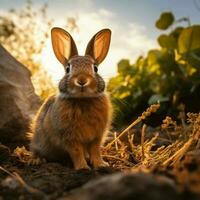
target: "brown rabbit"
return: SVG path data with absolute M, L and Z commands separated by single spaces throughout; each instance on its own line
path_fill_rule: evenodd
M 111 33 L 110 29 L 104 29 L 95 34 L 88 44 L 86 49 L 85 56 L 79 56 L 74 40 L 68 32 L 60 28 L 53 28 L 51 32 L 52 42 L 54 52 L 57 58 L 63 65 L 65 69 L 65 74 L 59 84 L 59 93 L 47 99 L 40 109 L 33 125 L 33 133 L 30 146 L 33 156 L 39 159 L 43 158 L 47 160 L 56 160 L 62 155 L 70 156 L 75 169 L 89 168 L 85 156 L 87 153 L 89 156 L 90 164 L 95 168 L 106 166 L 109 165 L 101 158 L 100 148 L 103 138 L 109 128 L 111 119 L 111 106 L 109 98 L 105 93 L 105 85 L 104 81 L 98 73 L 98 66 L 104 59 L 107 55 L 110 43 Z

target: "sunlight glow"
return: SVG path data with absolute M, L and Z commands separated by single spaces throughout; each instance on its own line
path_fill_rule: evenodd
M 146 27 L 136 24 L 128 24 L 126 25 L 129 32 L 126 31 L 126 29 L 121 29 L 120 25 L 115 19 L 115 14 L 108 10 L 100 8 L 98 12 L 86 13 L 80 13 L 81 18 L 77 17 L 77 24 L 80 31 L 71 33 L 77 45 L 78 50 L 80 55 L 84 55 L 85 49 L 89 41 L 94 34 L 100 30 L 104 28 L 110 28 L 112 31 L 112 37 L 110 49 L 108 54 L 106 58 L 99 68 L 99 72 L 103 77 L 106 81 L 117 73 L 117 63 L 123 58 L 130 58 L 132 63 L 140 54 L 144 55 L 149 49 L 156 46 L 155 42 L 154 42 L 145 35 Z M 56 84 L 63 75 L 63 69 L 60 63 L 56 59 L 53 52 L 50 39 L 47 44 L 42 53 L 42 64 L 49 72 Z M 61 23 L 64 24 L 64 21 L 60 20 L 54 25 L 62 27 Z

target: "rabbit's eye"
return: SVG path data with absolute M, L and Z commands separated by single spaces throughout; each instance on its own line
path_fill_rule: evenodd
M 95 63 L 94 66 L 94 70 L 96 74 L 98 71 L 98 67 Z
M 69 73 L 70 71 L 70 64 L 68 63 L 66 67 L 66 73 Z

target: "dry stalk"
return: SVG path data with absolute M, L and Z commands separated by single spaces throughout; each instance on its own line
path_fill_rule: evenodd
M 193 138 L 190 138 L 183 146 L 183 147 L 178 150 L 175 154 L 166 160 L 163 164 L 163 166 L 168 166 L 171 161 L 171 165 L 174 165 L 180 161 L 180 160 L 186 152 L 192 143 L 193 142 Z
M 191 147 L 192 150 L 199 149 L 200 145 L 200 114 L 188 113 L 187 116 L 187 124 L 182 123 L 181 125 L 177 125 L 176 121 L 173 121 L 170 117 L 166 117 L 166 118 L 163 122 L 162 129 L 166 131 L 171 136 L 170 139 L 171 144 L 166 146 L 163 145 L 155 150 L 152 150 L 152 148 L 156 143 L 159 134 L 155 132 L 155 136 L 149 140 L 145 140 L 146 125 L 144 124 L 141 131 L 141 142 L 139 145 L 135 145 L 133 142 L 134 135 L 132 131 L 129 131 L 132 127 L 142 120 L 151 113 L 151 109 L 149 108 L 136 120 L 117 136 L 115 132 L 114 139 L 108 143 L 104 150 L 105 150 L 105 156 L 113 162 L 114 162 L 115 167 L 122 169 L 130 169 L 151 170 L 158 166 L 163 166 L 165 167 L 170 165 L 175 166 L 179 163 L 181 159 Z M 120 137 L 126 134 L 128 140 L 123 141 Z
M 199 138 L 196 146 L 196 150 L 199 149 L 200 149 L 200 140 Z
M 188 114 L 190 122 L 191 123 L 193 124 L 193 129 L 192 134 L 191 134 L 189 139 L 177 152 L 163 163 L 163 166 L 168 166 L 171 162 L 171 165 L 176 165 L 184 155 L 187 151 L 193 142 L 199 138 L 200 132 L 200 116 L 199 114 L 197 115 Z
M 145 131 L 147 126 L 146 125 L 145 123 L 142 128 L 141 137 L 141 149 L 142 153 L 141 151 L 142 155 L 142 161 L 144 161 L 145 157 L 144 144 Z
M 118 152 L 119 147 L 118 149 L 118 144 L 117 139 L 115 142 L 115 148 Z M 114 131 L 114 138 L 116 139 L 117 135 L 116 131 L 115 133 Z
M 132 151 L 132 153 L 135 147 L 133 142 L 134 138 L 134 134 L 128 134 L 128 140 L 130 147 Z
M 108 155 L 103 155 L 104 158 L 109 158 L 113 159 L 118 160 L 130 166 L 131 166 L 133 165 L 134 164 L 124 159 L 120 158 L 116 156 Z

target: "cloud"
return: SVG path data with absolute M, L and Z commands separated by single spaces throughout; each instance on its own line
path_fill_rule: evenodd
M 147 31 L 145 27 L 136 23 L 128 23 L 130 24 L 123 25 L 123 28 L 119 25 L 116 26 L 114 30 L 113 37 L 113 53 L 114 59 L 113 57 L 113 62 L 116 63 L 122 58 L 129 58 L 133 63 L 137 58 L 137 57 L 141 55 L 145 55 L 146 53 L 149 49 L 157 47 L 157 45 L 156 41 L 151 38 L 148 37 L 146 33 Z M 118 55 L 118 59 L 117 61 L 117 57 Z
M 110 49 L 107 57 L 101 65 L 99 69 L 100 74 L 104 77 L 106 81 L 117 73 L 117 64 L 121 58 L 127 58 L 134 62 L 139 55 L 144 55 L 148 50 L 157 46 L 156 42 L 151 38 L 148 37 L 146 27 L 136 22 L 126 22 L 122 23 L 120 20 L 120 13 L 115 13 L 112 11 L 103 7 L 99 8 L 95 8 L 94 1 L 92 0 L 77 0 L 79 7 L 72 1 L 67 3 L 64 1 L 59 1 L 58 5 L 54 0 L 49 6 L 48 13 L 49 17 L 54 19 L 54 26 L 58 26 L 63 27 L 66 23 L 66 17 L 73 17 L 77 18 L 77 24 L 79 28 L 79 33 L 71 33 L 76 42 L 79 50 L 80 54 L 83 55 L 88 42 L 95 33 L 104 28 L 110 28 L 112 31 L 112 39 Z M 51 42 L 49 38 L 46 48 L 43 51 L 40 57 L 42 61 L 42 65 L 47 69 L 55 82 L 58 82 L 63 75 L 64 71 L 61 65 L 57 60 L 53 52 Z M 0 15 L 4 15 L 8 14 L 7 11 L 0 9 Z M 39 8 L 39 4 L 35 4 L 35 9 Z M 41 28 L 43 27 L 41 24 Z
M 5 10 L 0 9 L 0 16 L 5 16 L 7 13 Z
M 121 25 L 116 18 L 116 14 L 103 8 L 97 12 L 93 13 L 82 13 L 81 17 L 78 22 L 78 27 L 79 25 L 81 31 L 79 34 L 80 40 L 82 39 L 84 40 L 80 42 L 80 46 L 84 49 L 86 45 L 90 38 L 87 36 L 90 36 L 98 31 L 102 28 L 109 27 L 112 31 L 112 40 L 110 50 L 107 58 L 102 64 L 102 68 L 101 72 L 107 77 L 109 77 L 116 74 L 116 67 L 119 60 L 123 58 L 129 58 L 133 62 L 140 54 L 144 55 L 149 49 L 154 47 L 157 45 L 155 41 L 147 36 L 146 32 L 147 32 L 146 28 L 142 25 L 135 23 L 129 23 Z
M 102 8 L 99 10 L 99 14 L 106 17 L 110 17 L 109 18 L 114 16 L 114 13 L 106 9 Z

